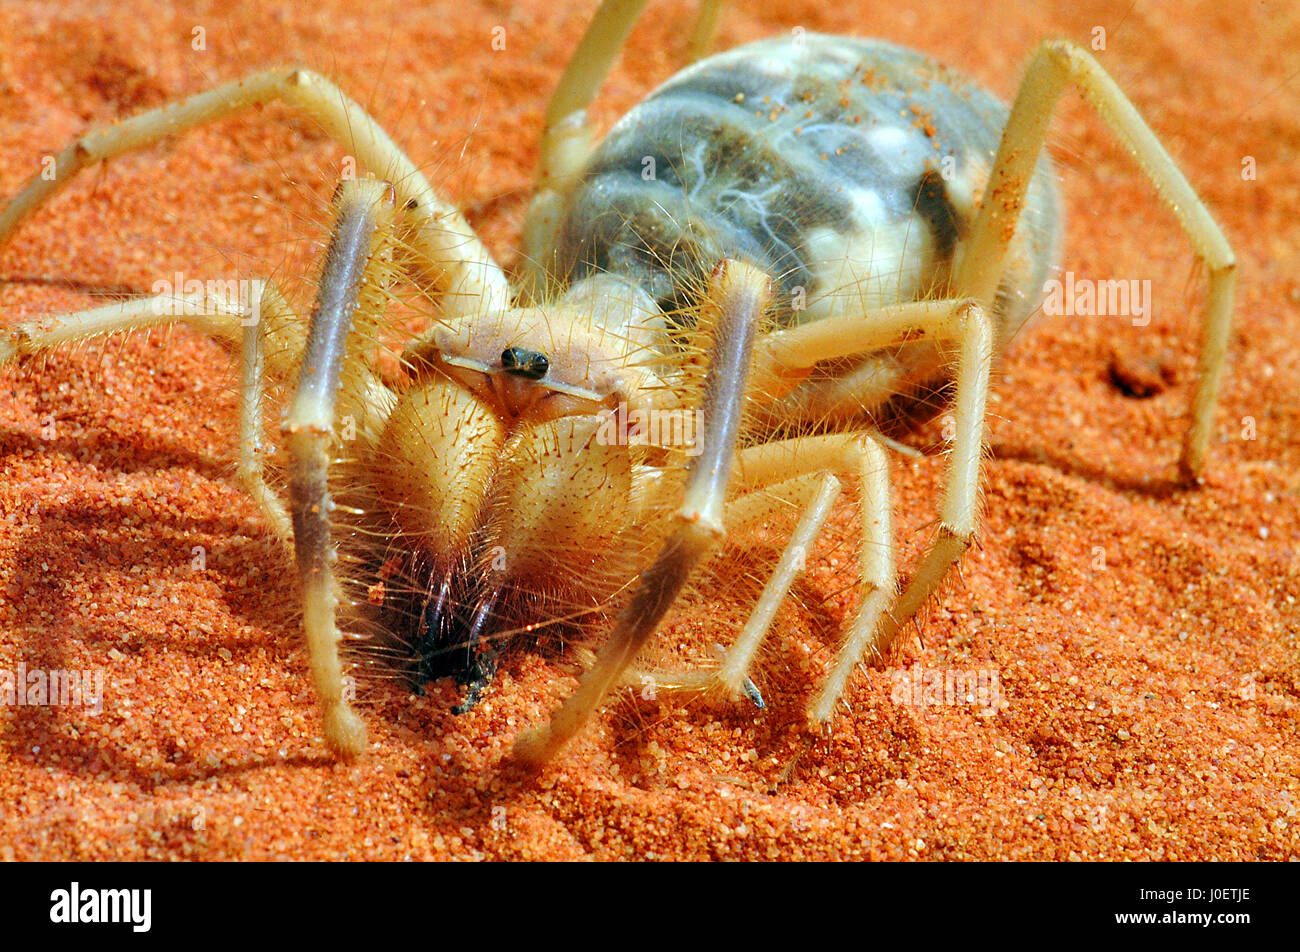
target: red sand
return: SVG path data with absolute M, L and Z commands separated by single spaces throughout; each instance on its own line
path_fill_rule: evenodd
M 65 350 L 0 377 L 0 670 L 96 668 L 108 676 L 104 712 L 24 707 L 0 711 L 0 858 L 975 858 L 1294 859 L 1300 855 L 1297 631 L 1300 627 L 1300 350 L 1300 132 L 1289 52 L 1300 47 L 1297 13 L 1288 5 L 1243 3 L 1034 5 L 781 2 L 725 12 L 718 49 L 799 26 L 883 37 L 925 50 L 1010 96 L 1020 67 L 1038 39 L 1108 32 L 1103 58 L 1223 222 L 1241 263 L 1232 357 L 1204 486 L 1189 492 L 1170 486 L 1193 370 L 1200 289 L 1187 242 L 1107 130 L 1076 98 L 1068 100 L 1052 128 L 1070 215 L 1066 268 L 1081 276 L 1151 279 L 1157 313 L 1145 329 L 1111 317 L 1044 319 L 1008 362 L 994 396 L 982 539 L 896 665 L 996 670 L 1007 703 L 991 718 L 962 705 L 925 708 L 893 704 L 887 672 L 857 676 L 830 737 L 807 746 L 797 722 L 847 607 L 850 559 L 829 542 L 814 561 L 765 664 L 768 711 L 617 703 L 556 763 L 534 779 L 501 762 L 516 731 L 538 720 L 572 681 L 552 659 L 520 651 L 480 709 L 454 719 L 450 687 L 416 699 L 387 683 L 365 691 L 373 751 L 350 766 L 326 757 L 293 606 L 293 575 L 256 510 L 232 481 L 236 412 L 229 361 L 218 347 L 183 330 Z M 517 241 L 543 104 L 595 4 L 558 18 L 542 2 L 366 5 L 365 14 L 322 0 L 293 13 L 262 12 L 256 4 L 202 17 L 85 3 L 0 9 L 0 193 L 11 195 L 48 153 L 82 130 L 272 63 L 296 60 L 335 75 L 424 163 L 504 260 Z M 339 151 L 276 106 L 92 170 L 0 251 L 3 321 L 95 305 L 97 291 L 146 290 L 177 269 L 197 278 L 277 269 L 288 237 L 303 233 L 332 189 Z M 596 110 L 602 128 L 677 67 L 693 3 L 653 3 Z M 904 565 L 911 565 L 938 501 L 941 461 L 898 462 L 895 480 Z M 726 596 L 686 624 L 708 639 L 730 640 L 744 604 Z M 827 538 L 851 537 L 854 506 L 844 504 Z M 1124 395 L 1136 374 L 1159 392 L 1143 400 Z M 206 547 L 206 571 L 191 571 L 192 547 Z M 506 51 L 490 46 L 495 25 L 506 26 Z M 206 50 L 191 49 L 194 26 L 204 27 Z

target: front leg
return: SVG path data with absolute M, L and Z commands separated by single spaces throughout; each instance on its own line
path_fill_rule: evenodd
M 713 550 L 723 536 L 723 510 L 743 412 L 757 325 L 772 295 L 770 278 L 751 266 L 727 259 L 717 267 L 702 310 L 711 317 L 713 340 L 700 410 L 703 436 L 701 451 L 692 461 L 685 484 L 684 499 L 673 517 L 674 527 L 661 553 L 638 580 L 631 601 L 618 618 L 612 635 L 570 696 L 552 716 L 550 723 L 522 734 L 513 750 L 522 761 L 535 764 L 548 760 L 582 728 L 655 631 L 699 563 Z
M 345 182 L 336 200 L 337 216 L 320 283 L 294 399 L 282 428 L 290 459 L 290 497 L 295 549 L 303 598 L 305 632 L 329 749 L 343 757 L 360 755 L 367 745 L 365 725 L 349 705 L 344 691 L 337 619 L 340 598 L 334 568 L 338 558 L 333 535 L 333 513 L 336 506 L 329 489 L 330 464 L 335 452 L 335 427 L 342 389 L 356 378 L 357 364 L 365 358 L 348 345 L 355 320 L 367 320 L 361 301 L 375 283 L 384 253 L 382 244 L 391 233 L 394 210 L 386 190 L 379 182 Z
M 868 648 L 877 657 L 883 657 L 893 643 L 901 626 L 907 623 L 934 592 L 974 539 L 978 517 L 980 465 L 983 452 L 984 421 L 995 342 L 994 327 L 986 312 L 978 303 L 961 303 L 947 318 L 944 329 L 960 346 L 955 378 L 954 435 L 949 460 L 948 475 L 939 529 L 906 588 L 883 618 Z

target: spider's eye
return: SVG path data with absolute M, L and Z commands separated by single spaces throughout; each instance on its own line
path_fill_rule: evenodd
M 510 347 L 503 351 L 501 358 L 502 367 L 505 372 L 513 376 L 531 380 L 541 380 L 546 377 L 551 363 L 544 354 L 516 347 Z

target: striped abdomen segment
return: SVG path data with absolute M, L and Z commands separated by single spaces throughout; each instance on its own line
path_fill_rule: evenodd
M 558 281 L 566 284 L 596 272 L 614 272 L 636 281 L 667 311 L 690 305 L 719 259 L 735 256 L 763 268 L 776 280 L 781 321 L 798 323 L 850 308 L 860 309 L 947 292 L 946 283 L 989 171 L 1008 110 L 994 97 L 917 53 L 882 42 L 808 34 L 748 45 L 704 61 L 680 73 L 625 116 L 595 151 L 557 239 Z M 1055 263 L 1060 237 L 1059 200 L 1049 165 L 1039 162 L 1010 274 L 1000 290 L 999 316 L 1008 335 L 1037 303 L 1043 282 Z

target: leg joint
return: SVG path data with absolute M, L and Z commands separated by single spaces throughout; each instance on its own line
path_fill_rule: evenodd
M 974 540 L 974 532 L 970 530 L 966 531 L 961 531 L 945 523 L 941 523 L 936 540 L 936 547 L 941 546 L 953 548 L 955 557 L 959 557 L 970 547 Z

